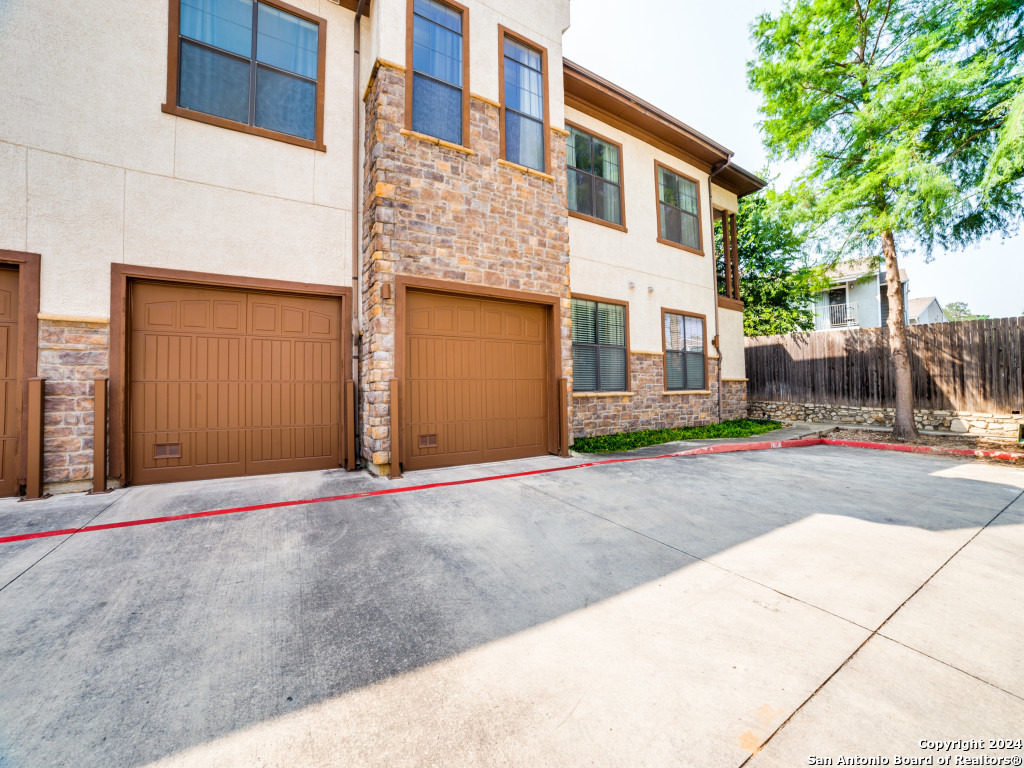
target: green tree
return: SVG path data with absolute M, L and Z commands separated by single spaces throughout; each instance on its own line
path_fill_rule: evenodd
M 795 228 L 770 202 L 772 192 L 766 191 L 740 199 L 737 218 L 737 246 L 740 269 L 740 294 L 744 303 L 744 333 L 748 336 L 772 335 L 811 330 L 813 326 L 813 291 L 820 287 L 819 271 L 804 265 L 804 238 Z M 722 257 L 721 222 L 716 222 L 715 238 L 718 257 L 719 292 L 724 294 L 724 265 Z
M 948 320 L 952 322 L 966 321 L 984 319 L 989 319 L 990 315 L 978 315 L 971 312 L 966 302 L 958 301 L 947 303 L 944 308 L 945 314 Z
M 763 95 L 763 138 L 773 156 L 804 161 L 806 167 L 788 192 L 791 205 L 837 260 L 850 253 L 865 254 L 876 263 L 884 260 L 887 277 L 889 341 L 896 386 L 894 435 L 899 439 L 914 437 L 913 396 L 897 251 L 904 248 L 961 245 L 995 231 L 1010 232 L 1019 222 L 1022 166 L 1011 122 L 1024 79 L 1019 63 L 1024 55 L 1024 6 L 1017 0 L 788 0 L 778 16 L 762 15 L 752 28 L 758 58 L 748 64 L 749 84 Z

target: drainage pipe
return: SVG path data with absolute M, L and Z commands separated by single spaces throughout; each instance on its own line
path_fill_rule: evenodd
M 351 337 L 352 373 L 354 395 L 353 399 L 352 428 L 355 434 L 355 455 L 349 463 L 357 467 L 361 467 L 360 392 L 360 358 L 362 333 L 361 322 L 361 293 L 360 289 L 361 255 L 361 217 L 360 190 L 362 178 L 360 143 L 361 124 L 360 71 L 361 21 L 367 0 L 359 0 L 355 12 L 353 46 L 353 71 L 352 94 L 353 98 L 352 121 L 352 168 L 351 223 L 352 255 L 351 297 L 352 309 Z
M 718 423 L 722 423 L 723 410 L 722 387 L 722 370 L 723 360 L 720 335 L 717 276 L 717 256 L 714 250 L 713 235 L 713 203 L 711 187 L 712 180 L 730 165 L 731 160 L 728 156 L 723 163 L 712 167 L 708 180 L 708 208 L 712 223 L 712 246 L 711 250 L 712 282 L 714 302 L 715 332 L 714 338 L 716 351 L 718 356 L 717 377 L 717 399 Z M 728 223 L 723 218 L 723 237 Z M 729 256 L 727 252 L 724 256 L 727 264 Z M 723 251 L 725 244 L 725 238 L 723 240 Z M 726 274 L 728 278 L 728 268 Z

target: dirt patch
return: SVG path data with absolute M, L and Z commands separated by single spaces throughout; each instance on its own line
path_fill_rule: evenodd
M 882 443 L 895 443 L 899 444 L 977 450 L 989 450 L 1024 454 L 1024 447 L 1019 446 L 1014 440 L 1000 440 L 987 437 L 960 435 L 951 436 L 922 433 L 918 438 L 908 441 L 897 441 L 890 431 L 882 431 L 841 428 L 828 433 L 825 437 L 834 439 Z M 1024 458 L 1011 462 L 995 459 L 978 459 L 971 457 L 961 457 L 967 460 L 979 460 L 1004 465 L 1024 466 Z

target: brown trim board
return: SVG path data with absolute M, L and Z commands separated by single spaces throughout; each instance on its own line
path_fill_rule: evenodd
M 294 145 L 320 151 L 326 150 L 323 140 L 324 130 L 325 75 L 326 71 L 326 20 L 280 0 L 258 0 L 261 2 L 318 25 L 318 53 L 317 94 L 314 141 L 185 108 L 178 106 L 179 45 L 180 33 L 180 0 L 169 0 L 167 79 L 165 101 L 161 106 L 161 111 L 168 114 Z
M 660 312 L 661 324 L 663 367 L 663 387 L 666 392 L 704 391 L 709 389 L 710 383 L 708 379 L 709 370 L 708 327 L 707 318 L 705 314 L 662 307 Z M 670 390 L 667 381 L 666 347 L 665 330 L 665 314 L 695 317 L 702 319 L 703 333 L 704 373 L 704 390 Z
M 723 309 L 727 309 L 742 312 L 744 311 L 744 303 L 742 300 L 732 299 L 718 294 L 717 298 L 718 306 Z
M 699 256 L 704 256 L 703 223 L 703 209 L 701 203 L 701 181 L 675 169 L 655 159 L 654 163 L 656 215 L 657 219 L 657 242 L 680 249 Z M 661 220 L 659 182 L 659 169 L 664 169 L 679 177 L 695 183 L 697 187 L 697 196 L 698 209 L 697 216 L 699 249 L 694 249 L 688 246 L 661 237 Z
M 632 362 L 631 357 L 629 305 L 628 300 L 611 299 L 609 298 L 572 292 L 569 298 L 624 306 L 625 324 L 626 372 L 626 388 L 623 392 L 632 392 Z M 615 392 L 602 390 L 594 393 L 584 392 L 578 394 L 611 394 Z M 574 388 L 572 394 L 577 395 Z
M 452 0 L 437 0 L 442 4 L 460 13 L 462 17 L 462 106 L 463 110 L 462 121 L 462 139 L 461 146 L 470 149 L 470 28 L 468 7 Z M 413 79 L 414 75 L 413 58 L 414 28 L 414 10 L 415 0 L 407 0 L 406 32 L 405 93 L 404 126 L 407 130 L 412 131 L 413 103 Z
M 486 299 L 494 299 L 546 306 L 549 322 L 548 333 L 550 384 L 548 415 L 548 454 L 559 454 L 559 416 L 556 409 L 567 405 L 558 403 L 558 381 L 562 376 L 560 313 L 562 296 L 557 295 L 541 294 L 474 284 L 396 274 L 395 279 L 395 374 L 401 383 L 405 381 L 405 334 L 406 298 L 408 290 L 416 290 Z M 399 463 L 405 457 L 399 456 Z
M 27 476 L 27 452 L 26 437 L 28 433 L 28 380 L 36 377 L 38 362 L 38 323 L 40 288 L 40 254 L 34 253 L 0 249 L 0 264 L 15 265 L 18 269 L 19 311 L 19 352 L 18 357 L 16 418 L 19 424 L 18 454 L 16 460 L 17 483 L 24 484 Z
M 339 362 L 341 369 L 340 406 L 343 417 L 341 428 L 346 431 L 354 428 L 344 406 L 345 382 L 351 380 L 353 370 L 343 351 L 352 349 L 351 312 L 352 289 L 348 287 L 216 274 L 112 263 L 111 270 L 110 347 L 108 412 L 109 416 L 109 477 L 118 478 L 126 485 L 130 482 L 127 459 L 129 435 L 128 370 L 128 352 L 129 348 L 128 305 L 131 281 L 136 280 L 186 284 L 198 286 L 323 296 L 341 299 L 341 345 L 343 353 Z M 343 433 L 340 437 L 342 466 L 349 459 L 344 454 L 348 441 Z
M 543 122 L 543 133 L 545 150 L 544 155 L 545 166 L 541 171 L 550 175 L 551 167 L 551 156 L 549 80 L 550 75 L 547 48 L 538 44 L 526 37 L 504 26 L 498 24 L 499 86 L 499 101 L 500 105 L 499 120 L 500 157 L 508 162 L 506 152 L 505 121 L 506 113 L 504 84 L 505 80 L 504 64 L 505 60 L 504 47 L 504 38 L 509 37 L 541 54 L 544 117 Z
M 569 216 L 617 229 L 623 232 L 627 232 L 625 193 L 624 152 L 622 144 L 580 124 L 565 119 L 565 127 L 576 129 L 613 146 L 618 149 L 619 157 L 619 170 L 620 180 L 619 184 L 620 194 L 620 212 L 621 224 L 607 221 L 597 217 L 579 213 L 569 209 Z M 567 161 L 566 168 L 567 174 L 571 171 Z

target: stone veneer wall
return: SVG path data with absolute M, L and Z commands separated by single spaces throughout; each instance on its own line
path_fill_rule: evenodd
M 365 139 L 361 301 L 364 314 L 361 353 L 362 456 L 382 472 L 390 465 L 389 383 L 395 376 L 395 290 L 389 300 L 382 299 L 381 286 L 393 285 L 397 274 L 561 296 L 562 376 L 571 377 L 571 336 L 565 134 L 553 128 L 550 133 L 551 161 L 550 176 L 500 162 L 499 107 L 476 97 L 470 98 L 469 152 L 404 130 L 405 100 L 405 70 L 379 61 L 365 97 Z
M 722 379 L 723 404 L 723 420 L 746 419 L 748 414 L 747 397 L 747 379 Z
M 642 430 L 702 425 L 717 421 L 717 359 L 708 360 L 708 392 L 704 394 L 666 393 L 663 375 L 663 355 L 651 353 L 630 353 L 630 394 L 614 394 L 580 393 L 572 396 L 571 430 L 573 437 L 604 435 Z M 731 418 L 726 414 L 723 402 L 723 418 Z M 745 399 L 745 382 L 743 388 Z
M 894 408 L 833 405 L 809 403 L 794 403 L 774 401 L 753 401 L 748 404 L 750 417 L 759 418 L 766 414 L 771 418 L 788 420 L 812 422 L 832 422 L 852 425 L 891 426 L 894 418 Z M 1018 425 L 1024 422 L 1024 417 L 1019 414 L 1000 414 L 965 412 L 961 411 L 916 409 L 914 413 L 918 430 L 955 432 L 996 437 L 1017 437 Z
M 73 321 L 39 320 L 39 354 L 38 375 L 46 379 L 44 387 L 43 476 L 45 492 L 55 493 L 90 489 L 92 475 L 94 420 L 94 378 L 108 376 L 109 344 L 109 326 L 105 323 L 93 323 Z

